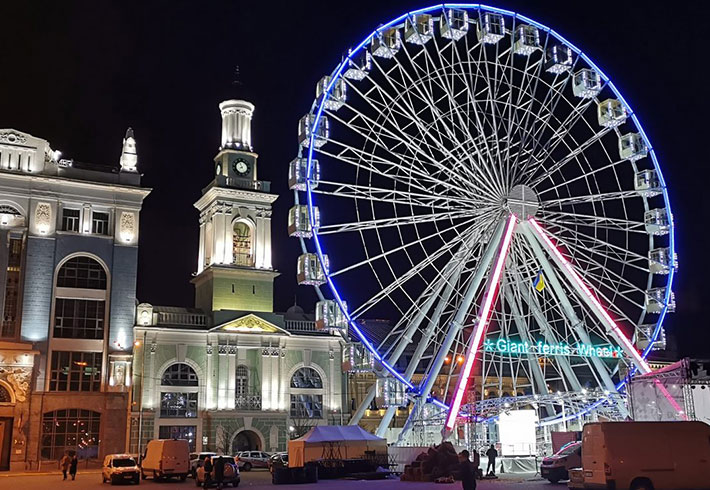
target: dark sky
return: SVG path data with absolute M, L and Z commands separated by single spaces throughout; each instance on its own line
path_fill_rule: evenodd
M 286 187 L 287 164 L 297 152 L 296 124 L 312 103 L 315 82 L 335 67 L 343 53 L 379 25 L 406 11 L 428 5 L 414 1 L 305 2 L 169 1 L 8 2 L 2 6 L 0 29 L 0 127 L 11 127 L 47 139 L 69 159 L 117 165 L 123 134 L 129 125 L 135 130 L 144 185 L 154 188 L 142 211 L 138 294 L 139 300 L 164 305 L 193 305 L 193 286 L 188 282 L 197 265 L 198 215 L 192 204 L 213 175 L 212 159 L 219 145 L 220 119 L 217 104 L 225 98 L 246 97 L 256 104 L 253 129 L 255 150 L 260 154 L 259 178 L 273 181 L 272 189 L 281 195 L 274 212 L 274 266 L 283 273 L 276 283 L 276 308 L 283 311 L 294 301 L 297 243 L 286 236 L 285 217 L 293 199 Z M 668 317 L 666 327 L 677 336 L 681 354 L 710 357 L 710 330 L 702 303 L 710 298 L 708 226 L 700 224 L 710 216 L 707 151 L 708 85 L 705 20 L 710 10 L 704 2 L 694 2 L 693 8 L 677 8 L 662 2 L 591 1 L 505 1 L 493 5 L 519 12 L 552 27 L 586 52 L 614 81 L 640 119 L 655 147 L 668 184 L 675 217 L 680 268 L 675 288 L 679 311 Z M 299 301 L 308 309 L 314 297 L 310 289 L 300 288 Z M 234 66 L 239 65 L 243 87 L 232 86 Z

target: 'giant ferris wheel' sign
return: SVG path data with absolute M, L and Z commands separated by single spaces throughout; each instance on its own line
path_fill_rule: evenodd
M 623 353 L 621 348 L 609 345 L 595 345 L 579 343 L 572 345 L 562 342 L 554 344 L 549 344 L 543 341 L 538 341 L 535 343 L 516 341 L 504 338 L 499 338 L 496 342 L 488 338 L 484 343 L 483 347 L 485 352 L 493 352 L 505 354 L 532 354 L 548 356 L 570 356 L 587 357 L 610 358 L 616 359 L 621 358 Z

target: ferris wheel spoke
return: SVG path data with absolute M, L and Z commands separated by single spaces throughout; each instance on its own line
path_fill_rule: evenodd
M 485 215 L 489 211 L 478 211 L 464 210 L 443 213 L 414 215 L 410 216 L 401 216 L 394 218 L 383 218 L 325 225 L 321 226 L 318 231 L 320 235 L 324 235 L 337 233 L 358 232 L 394 227 L 398 227 L 423 223 L 431 223 L 444 220 L 451 221 L 460 218 Z
M 390 189 L 320 180 L 318 188 L 312 190 L 313 193 L 334 196 L 339 198 L 387 202 L 408 207 L 412 206 L 449 212 L 480 209 L 485 206 L 481 203 L 469 198 L 463 198 L 420 192 L 411 192 L 394 188 Z
M 452 185 L 446 182 L 437 179 L 434 183 L 431 179 L 423 178 L 420 174 L 416 174 L 402 162 L 400 163 L 385 159 L 379 156 L 329 138 L 329 142 L 341 148 L 340 152 L 335 153 L 322 148 L 318 150 L 320 154 L 328 156 L 350 165 L 373 173 L 392 180 L 398 183 L 404 187 L 411 187 L 423 192 L 436 193 L 442 192 L 435 187 L 439 185 L 455 193 L 460 191 Z M 431 183 L 435 186 L 431 188 L 421 187 L 421 183 Z M 380 163 L 385 169 L 378 168 L 375 164 Z M 403 173 L 396 173 L 391 171 L 395 169 Z M 347 155 L 352 153 L 352 157 Z
M 418 97 L 421 102 L 425 103 L 431 112 L 432 116 L 436 118 L 437 124 L 443 125 L 446 134 L 455 148 L 449 149 L 441 141 L 438 149 L 447 155 L 451 163 L 464 172 L 466 177 L 459 175 L 459 180 L 461 184 L 473 190 L 469 183 L 470 179 L 476 181 L 478 185 L 484 188 L 495 187 L 495 183 L 483 175 L 474 174 L 466 165 L 461 164 L 460 159 L 454 156 L 453 152 L 460 150 L 463 144 L 456 136 L 452 128 L 443 123 L 449 119 L 438 109 L 431 88 L 427 89 L 426 84 L 422 83 L 425 79 L 430 83 L 434 76 L 427 72 L 424 73 L 425 77 L 420 79 L 419 83 L 406 73 L 405 69 L 398 60 L 396 60 L 400 73 L 407 78 L 408 85 L 401 87 L 409 94 L 414 90 L 418 92 Z M 468 134 L 468 130 L 464 127 L 460 119 L 458 124 L 454 121 L 450 121 L 453 127 Z M 446 91 L 446 96 L 442 97 L 447 99 L 450 107 L 452 102 L 449 92 L 441 85 L 438 86 Z M 421 69 L 412 59 L 408 51 L 405 46 L 404 51 L 409 58 L 413 66 Z M 454 100 L 453 109 L 460 114 L 460 110 Z M 470 137 L 465 140 L 470 142 Z M 480 180 L 484 178 L 487 182 Z
M 644 223 L 620 218 L 615 218 L 604 216 L 593 216 L 585 214 L 560 211 L 548 211 L 540 212 L 540 219 L 553 224 L 563 224 L 578 227 L 585 227 L 609 230 L 620 231 L 626 233 L 637 233 L 647 235 Z
M 592 145 L 598 141 L 612 130 L 611 128 L 604 127 L 594 134 L 588 139 L 580 144 L 575 144 L 574 150 L 564 157 L 557 161 L 553 162 L 550 168 L 546 169 L 541 165 L 536 168 L 536 171 L 542 170 L 542 173 L 536 177 L 533 175 L 530 176 L 532 180 L 527 183 L 530 187 L 535 188 L 538 184 L 546 179 L 551 175 L 558 171 L 568 163 L 574 160 Z
M 389 297 L 390 293 L 400 287 L 411 278 L 416 276 L 421 270 L 429 266 L 438 258 L 448 252 L 466 238 L 460 236 L 452 240 L 447 242 L 435 252 L 408 270 L 399 280 L 395 280 L 386 287 L 379 291 L 350 314 L 351 319 L 355 320 L 384 298 Z M 386 259 L 393 254 L 400 252 L 411 246 L 420 245 L 427 240 L 441 235 L 438 232 L 417 240 L 386 251 L 382 253 L 362 261 L 330 274 L 332 277 L 358 268 L 362 266 L 371 264 L 379 260 Z M 452 228 L 457 228 L 468 225 L 472 222 L 477 220 L 473 219 L 462 223 Z
M 593 203 L 604 203 L 616 200 L 639 199 L 639 195 L 637 191 L 633 190 L 619 191 L 595 193 L 596 194 L 577 195 L 561 198 L 545 200 L 540 202 L 540 209 L 557 208 L 561 208 L 564 206 L 572 206 L 580 204 Z
M 456 76 L 457 71 L 453 64 L 445 64 L 445 58 L 436 38 L 434 36 L 433 41 L 441 62 L 441 67 L 437 67 L 429 52 L 425 48 L 424 52 L 429 65 L 440 71 L 442 75 L 435 77 L 431 75 L 429 77 L 435 84 L 445 92 L 450 111 L 455 113 L 458 120 L 458 124 L 465 136 L 464 140 L 469 142 L 474 145 L 475 152 L 480 155 L 482 154 L 475 142 L 475 139 L 470 131 L 470 121 L 469 111 L 462 110 L 455 96 L 469 93 L 469 87 L 465 78 L 461 77 Z M 502 190 L 500 176 L 495 174 L 495 167 L 493 167 L 493 172 L 481 162 L 470 161 L 472 165 L 478 164 L 483 167 L 486 171 L 488 183 L 496 188 L 500 193 Z M 464 88 L 458 94 L 454 94 L 455 90 L 453 84 L 453 78 L 455 77 L 464 83 Z M 447 79 L 445 69 L 451 74 L 452 81 Z M 456 51 L 454 43 L 448 43 L 451 50 Z M 464 143 L 459 142 L 459 147 Z M 408 53 L 406 46 L 404 50 Z
M 556 191 L 562 187 L 568 186 L 576 182 L 594 177 L 603 172 L 611 170 L 612 172 L 619 164 L 628 164 L 628 160 L 617 160 L 585 172 L 580 175 L 573 177 L 567 179 L 558 184 L 551 185 L 547 187 L 536 189 L 539 195 L 542 195 Z
M 537 222 L 531 219 L 523 229 L 531 243 L 536 240 L 535 246 L 543 246 L 581 298 L 604 326 L 641 373 L 648 373 L 650 369 L 644 358 L 639 353 L 620 329 L 616 323 L 608 314 L 589 288 L 570 264 L 559 251 Z

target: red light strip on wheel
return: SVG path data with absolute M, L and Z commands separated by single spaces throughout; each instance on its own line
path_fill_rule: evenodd
M 479 321 L 474 330 L 474 334 L 470 342 L 465 361 L 458 380 L 454 397 L 450 407 L 446 422 L 445 428 L 452 431 L 460 408 L 464 393 L 467 387 L 480 342 L 486 330 L 489 317 L 507 253 L 509 248 L 516 221 L 515 215 L 511 214 L 509 218 L 503 238 L 499 254 L 493 270 L 484 299 Z
M 540 225 L 532 218 L 528 219 L 534 231 L 565 268 L 578 286 L 595 306 L 617 336 L 618 340 L 622 342 L 635 359 L 638 369 L 644 374 L 652 371 L 645 360 L 632 344 L 616 323 L 606 311 L 596 297 L 583 281 L 572 265 L 562 254 L 545 233 Z

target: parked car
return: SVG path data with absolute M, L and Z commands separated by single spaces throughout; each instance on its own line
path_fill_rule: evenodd
M 282 468 L 288 466 L 288 452 L 277 452 L 270 456 L 268 464 L 270 472 L 273 473 L 275 468 Z
M 561 447 L 554 455 L 544 458 L 541 464 L 540 471 L 542 477 L 547 479 L 552 483 L 556 483 L 561 480 L 569 480 L 569 469 L 581 466 L 581 462 L 582 441 L 571 442 Z
M 126 481 L 139 484 L 140 480 L 140 469 L 136 461 L 131 455 L 125 454 L 109 454 L 104 459 L 102 469 L 102 483 L 110 482 L 112 485 L 120 481 Z
M 240 482 L 240 477 L 239 470 L 236 459 L 230 456 L 221 456 L 225 461 L 225 466 L 223 478 L 223 485 L 226 486 L 231 485 L 236 488 Z M 196 469 L 195 484 L 197 487 L 204 486 L 205 474 L 203 466 L 201 466 Z M 213 465 L 220 456 L 219 456 L 213 456 L 212 459 Z M 214 481 L 214 473 L 212 476 L 212 481 L 216 484 Z
M 253 468 L 268 468 L 268 466 L 270 455 L 267 453 L 259 451 L 242 451 L 237 454 L 237 459 L 239 468 L 245 471 L 249 471 Z
M 199 453 L 190 453 L 190 473 L 193 478 L 195 478 L 197 469 L 203 465 L 205 457 L 209 456 L 212 457 L 217 455 L 213 452 L 203 452 Z
M 154 480 L 159 480 L 167 478 L 176 477 L 184 481 L 187 477 L 190 468 L 189 463 L 189 446 L 187 440 L 172 439 L 150 440 L 145 449 L 144 455 L 141 460 L 141 478 L 144 479 L 151 475 Z
M 589 423 L 584 426 L 582 456 L 585 488 L 607 488 L 639 490 L 706 489 L 710 486 L 710 425 L 696 421 L 676 421 L 672 422 L 615 422 Z

